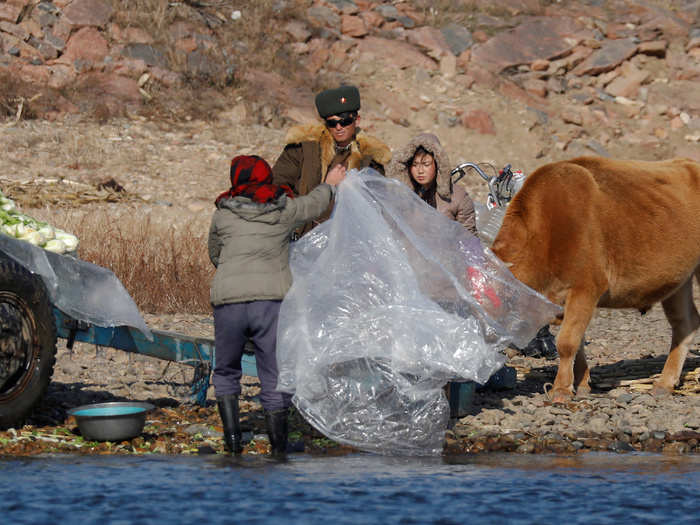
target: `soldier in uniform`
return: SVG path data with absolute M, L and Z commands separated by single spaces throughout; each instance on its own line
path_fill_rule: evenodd
M 312 124 L 296 126 L 290 129 L 286 138 L 286 145 L 282 153 L 273 166 L 273 182 L 290 186 L 296 195 L 305 195 L 325 181 L 331 172 L 338 171 L 344 174 L 346 170 L 370 167 L 384 175 L 384 168 L 391 159 L 391 151 L 383 142 L 360 131 L 360 94 L 356 86 L 344 85 L 337 88 L 323 91 L 316 96 L 315 103 L 319 116 L 324 120 L 323 124 Z M 297 232 L 302 235 L 329 217 L 333 203 L 318 220 L 307 224 Z

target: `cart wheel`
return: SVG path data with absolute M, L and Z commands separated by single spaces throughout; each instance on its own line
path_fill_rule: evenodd
M 55 323 L 50 301 L 45 287 L 41 279 L 10 259 L 0 257 L 0 428 L 19 427 L 43 396 L 52 376 L 56 352 L 56 334 Z

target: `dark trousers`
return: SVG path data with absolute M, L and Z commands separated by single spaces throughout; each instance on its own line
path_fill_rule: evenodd
M 288 408 L 291 403 L 291 395 L 276 391 L 277 378 L 276 343 L 278 317 L 281 301 L 260 300 L 248 302 L 227 304 L 214 307 L 215 343 L 215 365 L 213 375 L 213 382 L 216 396 L 237 395 L 241 393 L 240 379 L 242 375 L 241 360 L 245 344 L 249 338 L 254 343 L 257 369 L 261 387 L 260 400 L 264 410 L 273 411 Z

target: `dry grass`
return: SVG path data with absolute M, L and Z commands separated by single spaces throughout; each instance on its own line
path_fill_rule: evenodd
M 39 86 L 34 83 L 23 82 L 13 75 L 5 71 L 0 71 L 0 121 L 8 117 L 15 120 L 34 119 L 39 115 L 57 109 L 57 104 L 62 100 L 59 91 L 45 86 Z
M 143 313 L 210 313 L 209 289 L 214 269 L 207 257 L 206 235 L 186 227 L 166 226 L 153 222 L 148 216 L 144 217 L 139 214 L 126 214 L 119 219 L 104 212 L 85 214 L 54 211 L 49 219 L 52 224 L 78 236 L 80 243 L 78 250 L 80 258 L 111 270 L 118 277 Z M 41 213 L 35 213 L 36 218 L 40 218 Z
M 241 1 L 219 0 L 208 2 L 170 2 L 166 0 L 110 0 L 114 10 L 111 21 L 124 28 L 132 27 L 144 30 L 153 40 L 152 46 L 166 57 L 167 68 L 179 73 L 184 82 L 177 86 L 165 87 L 154 81 L 147 86 L 151 99 L 126 107 L 125 102 L 114 95 L 105 94 L 100 86 L 81 82 L 56 90 L 17 80 L 8 74 L 0 75 L 0 120 L 17 116 L 17 120 L 37 118 L 65 107 L 71 102 L 77 106 L 82 115 L 100 122 L 135 113 L 171 121 L 197 119 L 208 120 L 214 118 L 239 95 L 265 98 L 259 90 L 247 89 L 242 77 L 249 68 L 278 72 L 282 77 L 304 83 L 310 80 L 300 75 L 304 70 L 295 58 L 284 50 L 291 37 L 281 28 L 290 20 L 304 17 L 306 2 L 281 3 L 276 0 Z M 171 29 L 179 21 L 192 30 L 200 44 L 196 52 L 206 56 L 201 68 L 188 64 L 188 55 L 178 47 L 178 35 Z M 233 21 L 231 15 L 234 10 L 241 10 L 242 18 Z M 17 115 L 21 103 L 23 111 Z

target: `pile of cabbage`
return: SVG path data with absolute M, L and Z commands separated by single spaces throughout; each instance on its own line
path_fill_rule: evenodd
M 76 236 L 54 227 L 47 223 L 35 219 L 19 211 L 14 201 L 8 198 L 0 190 L 0 232 L 17 239 L 23 240 L 52 252 L 61 254 L 76 251 L 79 242 Z

